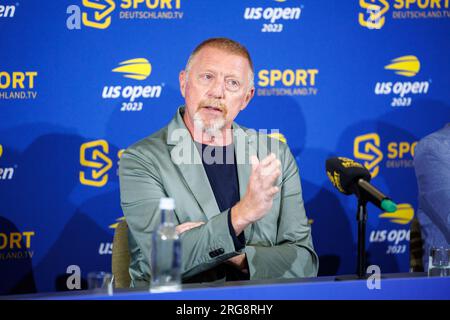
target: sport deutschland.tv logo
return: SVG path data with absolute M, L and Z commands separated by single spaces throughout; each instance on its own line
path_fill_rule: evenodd
M 106 29 L 112 24 L 112 14 L 119 8 L 119 19 L 125 19 L 129 20 L 134 19 L 181 19 L 184 12 L 178 11 L 181 7 L 181 0 L 82 0 L 82 8 L 77 5 L 71 5 L 67 7 L 66 13 L 69 15 L 66 21 L 67 28 L 71 30 L 77 29 L 81 29 L 81 25 L 92 28 L 99 29 Z
M 391 107 L 404 107 L 411 106 L 413 100 L 412 97 L 414 96 L 427 94 L 432 81 L 430 79 L 427 81 L 382 81 L 375 84 L 374 92 L 376 95 L 383 96 L 393 95 L 391 102 Z M 406 55 L 391 60 L 389 64 L 385 65 L 384 69 L 394 73 L 394 74 L 402 77 L 411 78 L 416 76 L 419 72 L 421 68 L 421 64 L 418 58 L 413 55 Z
M 34 255 L 34 251 L 32 248 L 32 239 L 35 235 L 35 231 L 31 230 L 32 231 L 14 232 L 0 232 L 0 261 L 13 260 L 17 260 L 32 259 Z
M 360 0 L 359 5 L 361 10 L 358 15 L 358 21 L 361 26 L 370 29 L 380 29 L 386 24 L 386 14 L 391 8 L 391 18 L 396 20 L 413 19 L 435 19 L 450 18 L 449 4 L 450 0 L 397 0 L 391 1 L 392 5 L 392 9 L 387 0 Z
M 121 111 L 141 111 L 143 108 L 143 104 L 142 99 L 159 98 L 161 95 L 164 83 L 157 85 L 130 85 L 124 86 L 120 84 L 118 85 L 105 85 L 102 92 L 102 99 L 116 99 L 127 100 L 126 102 L 122 102 Z M 152 71 L 152 65 L 146 58 L 136 58 L 120 62 L 116 68 L 112 69 L 112 72 L 120 74 L 125 78 L 140 81 L 146 80 L 150 75 Z
M 0 100 L 23 100 L 36 99 L 37 95 L 37 91 L 35 90 L 36 80 L 38 75 L 38 71 L 15 71 L 11 72 L 5 71 L 0 70 Z
M 314 96 L 318 94 L 317 79 L 320 70 L 314 68 L 304 69 L 296 68 L 298 69 L 262 69 L 258 71 L 256 84 L 257 86 L 256 95 L 261 96 Z
M 392 141 L 387 144 L 387 150 L 383 151 L 380 136 L 376 133 L 369 133 L 358 136 L 354 139 L 353 150 L 354 157 L 360 160 L 364 160 L 364 166 L 370 171 L 372 178 L 376 177 L 379 173 L 381 164 L 385 153 L 388 159 L 385 162 L 385 167 L 389 169 L 409 168 L 413 168 L 413 160 L 416 144 L 417 146 L 417 141 L 410 142 L 408 141 Z

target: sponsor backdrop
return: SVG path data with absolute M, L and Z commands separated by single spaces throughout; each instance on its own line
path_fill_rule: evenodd
M 238 123 L 256 129 L 280 129 L 299 165 L 306 209 L 312 226 L 315 247 L 321 259 L 320 275 L 355 273 L 356 268 L 356 199 L 338 193 L 327 179 L 324 160 L 337 155 L 355 158 L 371 170 L 374 184 L 400 204 L 397 212 L 388 215 L 368 204 L 367 248 L 369 264 L 378 264 L 383 272 L 407 272 L 409 268 L 409 226 L 417 208 L 417 189 L 413 165 L 414 149 L 418 140 L 450 121 L 449 65 L 450 47 L 450 6 L 448 0 L 367 0 L 355 1 L 279 0 L 188 1 L 184 0 L 74 0 L 56 1 L 0 0 L 0 293 L 66 290 L 66 278 L 79 269 L 85 288 L 87 273 L 98 270 L 110 271 L 114 228 L 123 216 L 119 201 L 118 163 L 122 152 L 127 146 L 166 125 L 183 101 L 179 93 L 178 76 L 193 48 L 205 38 L 220 36 L 232 37 L 246 45 L 254 58 L 256 94 L 249 107 L 238 116 Z

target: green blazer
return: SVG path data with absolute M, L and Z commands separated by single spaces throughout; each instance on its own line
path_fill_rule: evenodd
M 183 280 L 196 277 L 196 281 L 220 280 L 220 272 L 215 272 L 227 259 L 245 252 L 249 267 L 250 279 L 269 279 L 317 276 L 318 258 L 313 247 L 311 232 L 304 209 L 298 167 L 287 145 L 278 140 L 245 128 L 233 123 L 233 130 L 240 195 L 241 199 L 245 194 L 251 170 L 250 155 L 257 155 L 260 160 L 273 151 L 282 164 L 282 174 L 277 181 L 280 191 L 274 198 L 272 209 L 262 219 L 244 229 L 246 245 L 241 251 L 236 251 L 229 231 L 226 211 L 220 212 L 201 161 L 200 155 L 182 119 L 185 107 L 180 107 L 168 126 L 129 147 L 121 156 L 119 168 L 121 205 L 129 227 L 129 244 L 131 257 L 130 272 L 132 287 L 148 286 L 151 278 L 150 258 L 151 254 L 151 232 L 158 226 L 160 219 L 158 206 L 160 197 L 171 197 L 175 199 L 175 213 L 178 224 L 190 221 L 204 221 L 204 225 L 185 232 L 181 235 L 182 247 L 182 272 Z

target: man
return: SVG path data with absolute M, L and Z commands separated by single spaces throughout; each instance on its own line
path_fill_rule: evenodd
M 245 109 L 254 94 L 252 61 L 246 48 L 233 40 L 222 38 L 215 38 L 204 41 L 193 51 L 184 70 L 179 75 L 180 91 L 185 100 L 185 106 L 178 109 L 175 116 L 167 127 L 128 148 L 123 154 L 120 161 L 120 179 L 121 203 L 129 228 L 129 242 L 131 256 L 130 271 L 133 287 L 149 285 L 151 274 L 149 263 L 151 248 L 151 233 L 159 223 L 158 205 L 160 197 L 171 197 L 175 199 L 176 207 L 175 212 L 178 223 L 177 230 L 182 240 L 183 282 L 194 282 L 248 279 L 267 279 L 317 276 L 318 259 L 313 247 L 311 233 L 305 214 L 297 165 L 287 146 L 276 140 L 239 126 L 233 121 L 241 110 Z
M 418 184 L 419 198 L 419 204 L 417 217 L 419 221 L 423 242 L 423 264 L 425 271 L 428 269 L 428 259 L 431 247 L 447 247 L 450 243 L 450 122 L 445 127 L 427 136 L 420 140 L 415 149 L 414 164 Z

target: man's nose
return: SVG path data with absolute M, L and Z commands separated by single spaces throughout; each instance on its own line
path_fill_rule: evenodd
M 208 95 L 211 97 L 219 99 L 224 98 L 225 94 L 225 81 L 218 78 L 216 78 L 212 84 L 208 92 Z

